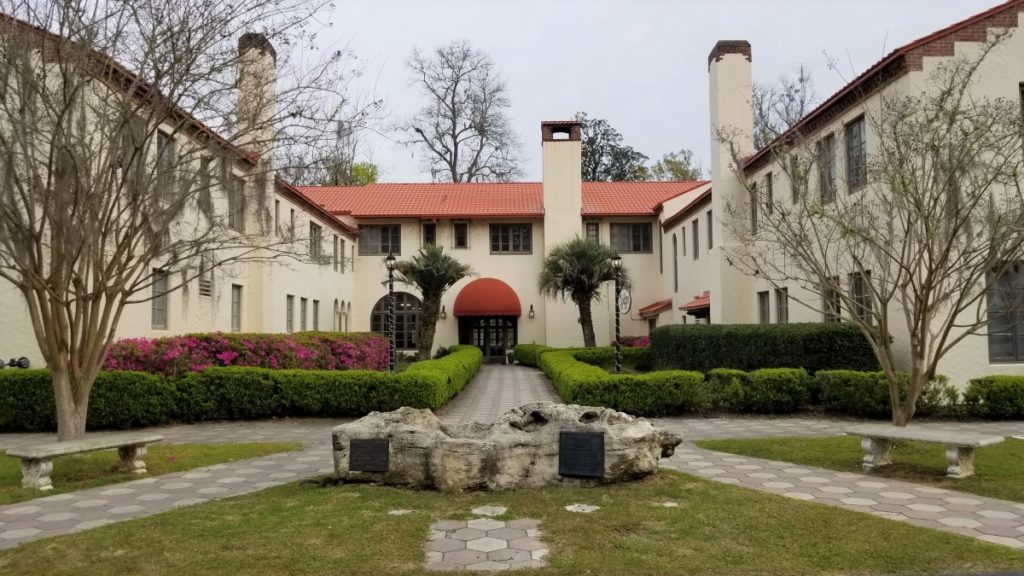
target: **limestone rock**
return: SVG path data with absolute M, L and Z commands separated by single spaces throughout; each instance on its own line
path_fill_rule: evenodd
M 639 478 L 656 472 L 660 458 L 670 456 L 681 441 L 678 435 L 656 428 L 649 421 L 606 408 L 538 402 L 521 406 L 504 414 L 493 424 L 444 425 L 428 410 L 405 408 L 385 413 L 374 412 L 354 422 L 336 427 L 333 432 L 335 472 L 342 481 L 371 481 L 418 488 L 431 488 L 453 492 L 469 490 L 495 490 L 563 484 L 575 486 L 617 482 Z M 583 432 L 604 432 L 605 465 L 603 478 L 568 477 L 559 475 L 559 436 L 562 431 Z M 362 472 L 349 470 L 349 444 L 351 439 L 389 438 L 389 468 L 387 472 Z

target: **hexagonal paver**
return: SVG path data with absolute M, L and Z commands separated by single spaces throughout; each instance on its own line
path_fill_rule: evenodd
M 733 467 L 738 470 L 758 470 L 762 469 L 762 466 L 755 464 L 741 464 Z
M 218 483 L 227 484 L 232 484 L 245 482 L 247 478 L 241 477 L 236 476 L 232 477 L 221 478 L 217 480 Z
M 40 529 L 32 528 L 9 530 L 4 532 L 0 532 L 0 539 L 11 540 L 34 536 L 42 532 Z
M 532 559 L 536 560 L 540 560 L 548 556 L 550 550 L 546 548 L 542 548 L 531 551 L 531 555 Z
M 44 515 L 37 518 L 38 521 L 43 522 L 60 522 L 70 520 L 78 517 L 78 513 L 68 512 L 57 512 Z
M 948 517 L 946 518 L 941 518 L 937 521 L 950 527 L 976 528 L 982 525 L 980 522 L 969 518 L 957 517 Z
M 806 476 L 798 478 L 802 482 L 812 484 L 827 484 L 831 482 L 831 480 L 827 478 L 816 476 Z
M 873 481 L 862 481 L 856 483 L 857 486 L 865 488 L 887 488 L 889 485 L 885 483 Z
M 175 490 L 189 488 L 193 487 L 193 483 L 189 482 L 181 481 L 174 481 L 172 482 L 167 482 L 162 484 L 161 488 L 169 490 Z M 221 482 L 224 480 L 234 480 L 230 478 L 217 480 Z M 238 479 L 243 481 L 245 479 Z
M 145 494 L 142 494 L 136 497 L 136 500 L 145 501 L 157 501 L 169 498 L 170 496 L 169 494 L 159 493 L 149 493 Z
M 506 521 L 506 528 L 527 529 L 538 528 L 540 525 L 540 521 L 533 519 L 518 519 L 514 520 Z
M 777 481 L 773 481 L 769 482 L 765 482 L 761 484 L 763 487 L 771 489 L 786 489 L 793 488 L 795 485 L 789 482 Z
M 79 508 L 92 508 L 104 506 L 109 504 L 109 501 L 100 499 L 89 499 L 87 500 L 82 500 L 74 503 L 69 506 Z
M 1011 512 L 998 510 L 982 510 L 977 512 L 978 515 L 988 518 L 997 519 L 1016 519 L 1021 517 L 1019 515 Z
M 472 509 L 472 513 L 475 515 L 484 516 L 499 516 L 507 512 L 507 507 L 490 505 Z
M 22 516 L 26 515 L 33 514 L 42 510 L 42 508 L 35 506 L 30 505 L 28 506 L 22 506 L 8 509 L 4 511 L 4 514 L 15 516 Z
M 101 495 L 110 496 L 122 495 L 131 494 L 135 492 L 135 490 L 131 488 L 113 488 L 115 489 L 110 489 L 100 492 Z
M 85 521 L 77 524 L 74 527 L 75 530 L 86 530 L 95 528 L 103 526 L 114 523 L 114 521 L 109 519 L 100 519 L 96 520 Z
M 122 506 L 111 508 L 109 511 L 110 514 L 120 515 L 123 514 L 129 514 L 145 510 L 144 506 L 134 505 L 128 505 L 126 506 Z
M 486 561 L 487 559 L 486 553 L 479 551 L 465 549 L 446 553 L 444 555 L 444 562 L 466 565 Z
M 879 496 L 886 498 L 893 499 L 904 500 L 916 498 L 914 495 L 906 492 L 892 491 L 884 491 L 879 493 Z
M 428 542 L 427 549 L 429 551 L 433 551 L 442 553 L 465 549 L 466 545 L 465 541 L 458 540 L 447 538 L 441 538 L 443 539 L 432 540 Z
M 499 571 L 510 570 L 510 564 L 490 561 L 485 561 L 483 562 L 467 565 L 465 569 L 472 571 Z
M 407 509 L 395 509 L 388 511 L 388 515 L 397 516 L 401 516 L 409 514 L 414 511 Z
M 527 536 L 527 530 L 507 528 L 502 528 L 498 529 L 490 530 L 486 533 L 488 537 L 510 540 Z
M 453 531 L 447 535 L 448 537 L 453 539 L 467 541 L 482 538 L 486 535 L 483 530 L 471 528 L 462 528 Z
M 795 499 L 802 500 L 813 500 L 815 499 L 814 495 L 808 493 L 800 492 L 787 492 L 782 494 L 784 496 Z
M 506 562 L 521 562 L 533 559 L 530 551 L 506 548 L 488 552 L 488 560 Z
M 948 503 L 956 505 L 975 506 L 984 504 L 980 501 L 972 498 L 956 497 L 950 497 L 943 499 Z
M 505 526 L 505 522 L 484 518 L 480 519 L 474 519 L 467 522 L 467 527 L 487 531 L 506 527 Z
M 940 513 L 946 511 L 946 509 L 940 506 L 931 504 L 922 504 L 916 503 L 907 505 L 907 508 L 917 511 L 924 512 Z
M 573 504 L 571 505 L 565 506 L 565 510 L 572 512 L 579 513 L 591 513 L 601 508 L 593 505 L 583 504 Z
M 504 539 L 486 537 L 466 542 L 467 549 L 485 552 L 489 552 L 502 549 L 508 547 L 508 541 Z
M 848 505 L 855 506 L 873 506 L 879 504 L 875 500 L 863 498 L 845 498 L 840 501 Z
M 764 479 L 772 479 L 777 478 L 777 474 L 766 472 L 756 472 L 748 474 L 749 478 Z
M 520 538 L 509 541 L 508 546 L 511 548 L 523 550 L 529 550 L 531 551 L 547 547 L 537 538 L 526 537 L 528 538 Z
M 1024 549 L 1024 542 L 1016 538 L 1005 537 L 986 534 L 979 536 L 979 539 L 989 542 L 1003 545 L 1018 549 Z
M 824 486 L 818 489 L 822 492 L 837 494 L 848 494 L 852 492 L 852 490 L 848 488 L 840 486 Z
M 199 489 L 195 492 L 202 494 L 219 494 L 226 493 L 230 489 L 222 487 L 216 486 L 214 487 L 208 487 Z

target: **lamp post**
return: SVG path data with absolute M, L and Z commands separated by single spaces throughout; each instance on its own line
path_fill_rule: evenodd
M 388 273 L 388 289 L 389 293 L 388 310 L 389 369 L 389 372 L 394 373 L 396 365 L 396 334 L 395 311 L 394 280 L 394 271 L 396 267 L 396 258 L 390 251 L 385 261 L 385 263 Z
M 616 252 L 611 259 L 612 269 L 613 267 L 615 289 L 614 296 L 615 320 L 615 350 L 614 367 L 615 373 L 621 373 L 621 347 L 620 343 L 621 337 L 620 313 L 618 300 L 621 288 L 621 272 L 622 260 L 620 255 Z

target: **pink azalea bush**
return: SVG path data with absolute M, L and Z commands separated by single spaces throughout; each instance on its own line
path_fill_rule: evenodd
M 379 334 L 355 333 L 307 332 L 292 334 L 244 334 L 228 333 L 192 334 L 152 339 L 144 338 L 122 339 L 112 346 L 105 359 L 104 370 L 131 370 L 172 376 L 216 366 L 246 366 L 279 369 L 342 370 L 354 369 L 385 370 L 388 364 L 388 340 Z
M 623 337 L 621 340 L 622 345 L 632 347 L 650 347 L 650 338 L 647 336 L 641 336 L 639 337 Z

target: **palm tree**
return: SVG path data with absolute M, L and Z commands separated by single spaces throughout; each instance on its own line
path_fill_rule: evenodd
M 458 281 L 474 274 L 471 267 L 444 253 L 442 247 L 427 244 L 408 260 L 397 262 L 395 267 L 396 281 L 416 288 L 420 291 L 422 298 L 421 320 L 418 329 L 418 353 L 421 358 L 430 358 L 443 294 Z
M 579 319 L 583 332 L 585 347 L 592 347 L 596 345 L 591 308 L 591 303 L 596 300 L 600 301 L 600 290 L 602 285 L 615 280 L 615 272 L 611 260 L 615 253 L 611 248 L 598 242 L 578 237 L 554 247 L 545 259 L 539 276 L 538 285 L 541 294 L 554 298 L 570 299 L 579 308 Z M 621 269 L 622 287 L 628 287 L 629 282 L 627 270 Z

